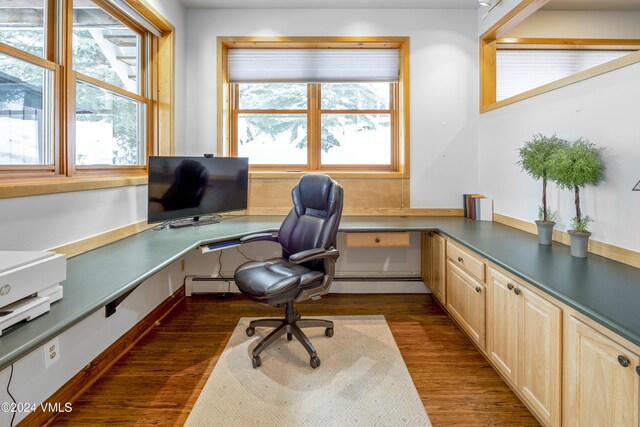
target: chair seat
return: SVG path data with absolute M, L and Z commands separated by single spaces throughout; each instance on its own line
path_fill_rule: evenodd
M 303 289 L 322 284 L 324 274 L 319 271 L 310 270 L 302 265 L 291 263 L 282 258 L 274 258 L 264 261 L 251 261 L 239 266 L 234 275 L 236 285 L 245 295 L 257 300 L 266 300 L 277 304 L 279 299 L 293 299 Z

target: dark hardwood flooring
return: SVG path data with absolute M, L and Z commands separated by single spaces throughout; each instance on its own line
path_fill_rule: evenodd
M 217 300 L 210 296 L 196 296 L 184 300 L 74 403 L 72 412 L 58 415 L 50 425 L 57 426 L 179 426 L 183 424 L 240 317 L 279 317 L 281 310 L 255 303 L 238 296 L 228 300 Z M 539 423 L 429 294 L 359 295 L 333 294 L 320 300 L 297 305 L 302 315 L 362 315 L 381 314 L 385 316 L 430 418 L 434 426 L 533 426 Z

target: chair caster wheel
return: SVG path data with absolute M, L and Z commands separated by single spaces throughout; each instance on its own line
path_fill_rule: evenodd
M 320 366 L 321 362 L 319 357 L 315 356 L 310 358 L 310 366 L 314 369 L 315 369 Z
M 247 336 L 250 337 L 254 335 L 255 333 L 255 328 L 250 326 L 251 327 L 247 327 L 246 332 Z
M 252 365 L 254 369 L 261 366 L 261 360 L 260 356 L 253 356 L 252 359 Z
M 334 334 L 334 328 L 326 328 L 325 331 L 325 335 L 328 337 L 332 337 Z
M 293 334 L 291 333 L 287 333 L 287 339 L 288 341 L 292 341 L 293 337 Z

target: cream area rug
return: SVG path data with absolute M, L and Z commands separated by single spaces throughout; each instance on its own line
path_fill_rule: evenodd
M 432 426 L 389 328 L 383 316 L 341 316 L 325 318 L 335 322 L 335 334 L 331 339 L 324 336 L 324 328 L 308 328 L 304 330 L 316 348 L 322 364 L 316 369 L 310 368 L 308 355 L 298 340 L 287 341 L 285 336 L 262 353 L 262 366 L 253 370 L 250 355 L 257 342 L 270 332 L 270 328 L 257 328 L 254 336 L 250 338 L 244 333 L 250 318 L 241 318 L 186 421 L 187 426 Z

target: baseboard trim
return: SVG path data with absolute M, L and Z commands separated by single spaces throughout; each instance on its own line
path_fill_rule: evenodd
M 640 252 L 624 248 L 596 240 L 590 239 L 589 241 L 588 252 L 626 264 L 640 269 Z M 532 234 L 537 235 L 537 229 L 536 224 L 497 213 L 494 213 L 493 217 L 494 221 Z M 554 228 L 553 235 L 553 241 L 566 245 L 570 245 L 570 238 L 567 232 L 555 229 Z
M 97 248 L 114 242 L 148 229 L 156 225 L 157 224 L 148 224 L 147 221 L 141 221 L 123 227 L 65 245 L 50 249 L 49 250 L 59 254 L 64 254 L 69 258 Z
M 43 403 L 50 403 L 54 405 L 59 402 L 62 407 L 68 402 L 73 402 L 103 375 L 143 337 L 179 304 L 185 298 L 185 291 L 183 286 L 166 299 L 158 306 L 121 337 L 94 359 Z M 47 425 L 57 414 L 53 412 L 43 412 L 40 406 L 36 411 L 31 413 L 19 423 L 19 427 Z

